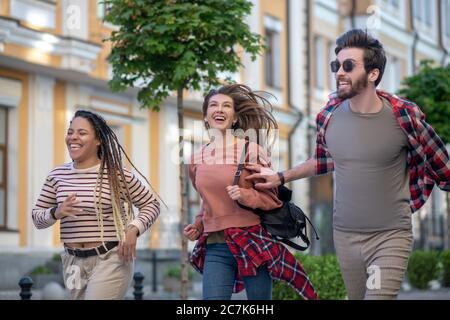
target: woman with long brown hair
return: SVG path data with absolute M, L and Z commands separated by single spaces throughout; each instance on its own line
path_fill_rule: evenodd
M 251 209 L 269 210 L 282 206 L 275 189 L 263 191 L 255 190 L 253 182 L 246 181 L 245 177 L 251 173 L 246 169 L 242 170 L 238 185 L 232 185 L 239 162 L 256 163 L 264 167 L 270 167 L 271 163 L 265 146 L 271 131 L 278 128 L 276 121 L 271 113 L 270 104 L 262 93 L 252 91 L 249 87 L 241 84 L 223 85 L 219 90 L 213 90 L 206 95 L 203 105 L 203 114 L 206 127 L 212 140 L 194 154 L 189 169 L 190 178 L 202 201 L 201 211 L 197 216 L 194 223 L 187 225 L 184 229 L 184 235 L 192 241 L 198 240 L 191 256 L 191 262 L 196 269 L 203 274 L 203 299 L 230 299 L 233 292 L 241 291 L 245 287 L 248 299 L 265 300 L 271 299 L 272 279 L 284 280 L 306 299 L 316 299 L 317 296 L 301 265 L 285 247 L 262 228 L 259 217 Z M 241 133 L 250 138 L 245 140 Z
M 160 205 L 156 195 L 130 171 L 122 166 L 122 153 L 126 157 L 135 170 L 150 184 L 129 159 L 115 134 L 102 117 L 95 113 L 83 109 L 75 112 L 65 139 L 72 162 L 57 167 L 49 173 L 32 212 L 33 222 L 38 229 L 50 227 L 60 220 L 60 238 L 64 245 L 65 252 L 61 255 L 65 285 L 69 291 L 72 299 L 123 299 L 132 280 L 137 237 L 143 234 L 156 220 L 160 212 Z M 139 214 L 134 218 L 133 205 L 138 208 Z

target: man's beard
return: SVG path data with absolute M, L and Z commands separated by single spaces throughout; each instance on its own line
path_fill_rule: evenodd
M 344 89 L 345 91 L 339 89 L 339 80 L 341 79 L 338 79 L 336 84 L 338 89 L 337 92 L 338 97 L 343 100 L 349 99 L 359 94 L 365 89 L 367 88 L 368 84 L 368 75 L 366 74 L 357 79 L 355 84 L 354 86 L 352 81 L 348 79 L 344 79 L 349 82 L 349 84 L 350 90 Z

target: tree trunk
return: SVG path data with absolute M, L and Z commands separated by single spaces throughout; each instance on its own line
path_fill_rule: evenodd
M 181 253 L 180 257 L 181 271 L 181 282 L 180 299 L 185 300 L 187 299 L 188 283 L 188 240 L 182 233 L 183 228 L 187 225 L 187 192 L 185 176 L 185 169 L 183 145 L 184 141 L 183 133 L 184 129 L 183 112 L 183 89 L 178 89 L 177 94 L 177 106 L 179 135 L 179 179 L 180 183 L 181 205 L 180 223 L 181 243 Z

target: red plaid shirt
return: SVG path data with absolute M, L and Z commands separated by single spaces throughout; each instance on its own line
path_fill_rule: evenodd
M 444 144 L 431 126 L 425 122 L 425 117 L 423 113 L 417 105 L 413 103 L 382 91 L 377 91 L 378 95 L 388 100 L 392 106 L 394 114 L 400 126 L 407 136 L 409 144 L 407 160 L 410 178 L 410 192 L 411 196 L 410 203 L 411 211 L 414 212 L 421 208 L 428 198 L 435 184 L 442 190 L 450 191 L 450 160 Z M 333 113 L 342 101 L 334 95 L 330 95 L 330 100 L 317 116 L 316 120 L 317 128 L 316 153 L 316 174 L 324 174 L 334 170 L 334 165 L 333 160 L 328 150 L 325 139 L 325 131 Z
M 302 266 L 288 250 L 271 236 L 259 225 L 239 228 L 229 228 L 224 230 L 227 245 L 237 262 L 238 268 L 238 274 L 235 280 L 233 292 L 237 293 L 244 289 L 244 284 L 241 277 L 246 276 L 255 276 L 257 273 L 257 268 L 262 265 L 266 265 L 270 275 L 273 279 L 285 281 L 294 289 L 306 300 L 316 300 L 318 297 Z M 201 273 L 203 273 L 204 262 L 206 253 L 207 233 L 203 233 L 197 242 L 192 253 L 190 260 L 195 269 Z

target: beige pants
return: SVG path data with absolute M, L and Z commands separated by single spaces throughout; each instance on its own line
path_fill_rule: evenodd
M 117 246 L 106 253 L 101 255 L 84 258 L 76 257 L 65 252 L 61 254 L 63 266 L 64 284 L 71 294 L 71 299 L 102 300 L 106 299 L 111 300 L 123 299 L 132 281 L 134 267 L 134 263 L 123 263 L 119 258 Z
M 348 296 L 349 299 L 396 299 L 407 267 L 408 259 L 412 249 L 413 239 L 412 230 L 393 230 L 367 233 L 351 232 L 345 232 L 334 229 L 334 242 L 337 255 Z

